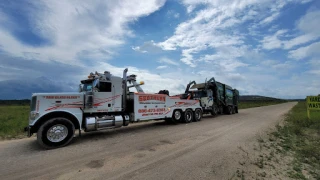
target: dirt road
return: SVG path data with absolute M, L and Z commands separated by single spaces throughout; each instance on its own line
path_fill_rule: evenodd
M 239 147 L 250 146 L 252 142 L 256 140 L 258 135 L 276 124 L 296 103 L 292 102 L 278 105 L 240 110 L 238 115 L 222 115 L 214 118 L 205 117 L 199 122 L 194 122 L 189 124 L 169 125 L 161 121 L 132 124 L 127 127 L 103 132 L 86 133 L 80 138 L 75 138 L 72 144 L 63 148 L 52 150 L 43 150 L 38 146 L 34 137 L 25 139 L 0 142 L 0 179 L 78 179 L 176 179 L 227 179 L 233 176 L 236 170 L 235 168 L 238 163 Z

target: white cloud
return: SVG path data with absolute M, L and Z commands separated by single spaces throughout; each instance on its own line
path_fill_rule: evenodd
M 158 46 L 160 45 L 156 44 L 152 39 L 151 41 L 147 41 L 143 43 L 144 44 L 140 46 L 136 46 L 132 47 L 132 49 L 138 52 L 145 53 L 157 53 L 162 51 L 162 49 Z
M 319 52 L 320 46 L 320 42 L 316 42 L 308 46 L 302 47 L 298 49 L 290 51 L 289 52 L 289 58 L 294 58 L 292 59 L 300 60 L 305 58 L 317 56 L 319 57 L 320 55 L 320 50 Z
M 180 14 L 179 13 L 175 13 L 174 16 L 174 18 L 179 18 L 180 16 Z
M 267 17 L 260 22 L 260 24 L 264 25 L 267 24 L 271 23 L 272 22 L 277 18 L 279 17 L 280 13 L 279 12 L 272 14 L 272 15 Z
M 176 69 L 173 71 L 167 71 L 164 73 L 157 73 L 159 74 L 154 73 L 150 70 L 144 69 L 139 69 L 135 67 L 130 66 L 124 67 L 119 67 L 113 66 L 107 63 L 101 62 L 96 65 L 96 66 L 92 68 L 92 71 L 102 72 L 108 69 L 112 75 L 118 76 L 122 77 L 123 70 L 128 67 L 128 75 L 134 74 L 137 75 L 137 81 L 143 81 L 146 83 L 142 87 L 145 93 L 155 93 L 161 90 L 166 89 L 170 91 L 170 95 L 179 94 L 184 92 L 186 86 L 189 81 L 194 79 L 197 80 L 202 79 L 200 80 L 204 81 L 203 77 L 193 75 L 184 70 L 180 69 Z M 162 67 L 160 69 L 164 70 L 167 68 Z M 131 89 L 132 91 L 135 89 Z
M 117 52 L 115 48 L 125 43 L 125 38 L 129 36 L 134 36 L 133 32 L 128 28 L 128 23 L 136 21 L 140 17 L 146 16 L 156 11 L 164 5 L 165 0 L 159 0 L 141 1 L 137 0 L 113 1 L 84 1 L 76 3 L 68 1 L 42 1 L 32 4 L 37 7 L 37 11 L 28 10 L 26 15 L 32 25 L 31 31 L 40 36 L 46 39 L 50 42 L 47 46 L 35 47 L 22 43 L 14 37 L 5 29 L 0 27 L 0 43 L 1 49 L 15 56 L 19 56 L 24 57 L 25 52 L 37 54 L 37 59 L 45 61 L 55 60 L 71 64 L 84 57 L 90 58 L 94 61 L 105 60 L 109 58 Z M 7 21 L 11 21 L 9 18 Z
M 143 53 L 147 53 L 147 51 L 145 50 L 141 50 L 140 46 L 136 46 L 131 48 L 134 49 L 132 50 Z
M 176 18 L 176 19 L 180 17 L 180 13 L 176 12 L 173 10 L 169 10 L 168 12 L 167 10 L 167 15 L 170 17 Z
M 163 63 L 177 66 L 180 64 L 175 61 L 166 57 L 161 57 L 163 58 L 160 58 L 158 62 L 161 63 Z
M 196 67 L 195 61 L 197 61 L 194 56 L 205 51 L 214 51 L 220 47 L 227 46 L 236 48 L 244 44 L 247 35 L 239 33 L 237 29 L 244 23 L 249 21 L 253 23 L 254 28 L 252 30 L 259 27 L 262 27 L 273 22 L 281 15 L 281 9 L 289 3 L 299 3 L 299 0 L 279 0 L 275 1 L 271 0 L 249 0 L 245 1 L 237 0 L 183 0 L 182 2 L 186 7 L 188 12 L 193 14 L 191 19 L 181 23 L 177 26 L 173 35 L 164 41 L 157 44 L 164 50 L 174 50 L 181 49 L 181 61 L 190 66 L 191 67 Z M 276 36 L 271 36 L 265 39 L 265 47 L 269 49 L 282 47 L 280 41 Z M 202 5 L 205 7 L 197 11 L 194 11 L 195 7 Z M 278 35 L 283 34 L 285 30 L 280 30 Z M 227 56 L 231 54 L 226 54 Z
M 300 36 L 299 36 L 292 39 L 288 41 L 283 41 L 283 43 L 282 43 L 284 47 L 282 48 L 286 49 L 290 49 L 296 46 L 307 43 L 317 38 L 316 37 L 316 36 L 309 34 L 305 34 Z
M 320 11 L 319 9 L 317 10 L 308 11 L 302 18 L 301 17 L 297 23 L 297 28 L 303 32 L 306 33 L 317 36 L 320 36 L 319 28 L 320 28 L 319 18 L 320 16 Z
M 297 46 L 305 44 L 313 41 L 319 38 L 320 36 L 320 31 L 317 29 L 320 29 L 320 24 L 318 18 L 319 16 L 320 18 L 320 10 L 315 10 L 313 11 L 309 11 L 302 17 L 296 22 L 296 30 L 298 31 L 298 35 L 294 35 L 295 37 L 291 39 L 281 39 L 282 35 L 284 37 L 288 36 L 291 32 L 286 31 L 282 30 L 277 31 L 274 35 L 264 37 L 262 41 L 262 47 L 269 50 L 272 49 L 279 49 L 277 48 L 286 49 L 291 49 Z
M 312 70 L 308 72 L 312 74 L 319 75 L 320 77 L 320 70 Z
M 292 62 L 281 62 L 273 60 L 266 61 L 260 67 L 254 65 L 263 59 L 259 48 L 255 49 L 247 44 L 247 36 L 254 37 L 249 34 L 243 34 L 238 30 L 242 28 L 243 23 L 252 22 L 256 29 L 268 25 L 272 26 L 274 30 L 279 28 L 272 24 L 281 14 L 280 9 L 290 2 L 300 2 L 296 0 L 196 0 L 183 0 L 184 4 L 188 10 L 190 19 L 179 24 L 172 35 L 162 42 L 147 41 L 142 45 L 131 46 L 133 50 L 144 53 L 158 52 L 164 50 L 181 50 L 181 61 L 188 65 L 180 69 L 178 60 L 167 58 L 160 58 L 157 72 L 129 66 L 129 74 L 133 73 L 138 75 L 137 79 L 146 81 L 143 88 L 147 92 L 155 93 L 162 89 L 169 89 L 171 95 L 181 93 L 188 82 L 194 80 L 198 82 L 204 82 L 205 78 L 215 77 L 219 81 L 241 90 L 241 94 L 253 94 L 281 96 L 289 95 L 296 96 L 314 91 L 317 84 L 313 83 L 313 87 L 305 92 L 293 91 L 301 88 L 305 84 L 298 84 L 294 82 L 302 82 L 305 77 L 298 74 L 296 79 L 285 80 L 278 78 L 275 74 L 282 72 L 293 67 Z M 112 66 L 104 61 L 117 53 L 116 48 L 125 44 L 126 37 L 135 37 L 134 32 L 129 28 L 129 24 L 160 9 L 165 1 L 128 1 L 99 1 L 81 2 L 76 4 L 64 1 L 41 1 L 38 5 L 42 5 L 39 12 L 31 12 L 29 19 L 35 28 L 31 30 L 47 39 L 52 43 L 42 47 L 33 47 L 22 43 L 0 26 L 0 48 L 10 54 L 26 58 L 47 61 L 55 60 L 67 63 L 83 66 L 83 62 L 78 62 L 77 58 L 85 56 L 94 62 L 90 67 L 82 68 L 80 74 L 88 75 L 84 70 L 98 71 L 102 72 L 108 69 L 113 75 L 122 76 L 123 67 Z M 287 32 L 276 32 L 274 39 L 266 39 L 266 48 L 278 48 L 291 48 L 302 44 L 299 42 L 310 42 L 316 34 L 317 26 L 308 28 L 302 23 L 309 21 L 313 23 L 311 15 L 297 22 L 298 36 L 288 40 Z M 293 57 L 309 57 L 312 48 L 292 51 Z M 205 7 L 196 12 L 195 8 L 203 3 Z M 169 69 L 170 65 L 178 66 L 176 70 Z M 9 20 L 0 16 L 0 22 Z M 310 73 L 318 74 L 318 70 L 311 70 Z M 244 71 L 237 71 L 242 67 L 247 67 Z M 268 65 L 269 69 L 261 68 Z M 283 89 L 284 85 L 288 89 Z M 174 12 L 171 17 L 175 16 Z M 287 42 L 283 38 L 287 38 Z
M 163 65 L 165 66 L 159 66 L 155 69 L 164 69 L 168 67 L 169 66 Z
M 275 34 L 271 36 L 267 36 L 263 38 L 264 39 L 260 42 L 262 42 L 262 47 L 265 49 L 269 49 L 267 50 L 273 49 L 282 48 L 283 44 L 283 43 L 280 39 L 279 41 L 279 37 L 283 36 L 287 31 L 288 30 L 278 30 Z
M 268 66 L 274 65 L 278 63 L 277 62 L 276 60 L 265 60 L 261 62 L 261 65 Z

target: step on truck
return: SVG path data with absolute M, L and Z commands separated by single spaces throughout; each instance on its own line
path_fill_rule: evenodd
M 220 82 L 216 81 L 214 77 L 213 77 L 207 81 L 198 84 L 194 81 L 190 82 L 187 86 L 185 92 L 182 96 L 183 99 L 192 99 L 199 100 L 204 114 L 209 114 L 213 115 L 222 114 L 233 114 L 238 113 L 239 91 L 236 89 L 234 89 L 230 86 Z
M 165 90 L 161 90 L 157 93 L 145 93 L 141 87 L 145 82 L 137 83 L 135 74 L 127 76 L 128 69 L 123 70 L 123 77 L 114 76 L 107 71 L 103 73 L 90 73 L 87 79 L 81 80 L 79 87 L 79 92 L 69 93 L 33 93 L 31 99 L 29 120 L 29 124 L 25 129 L 29 137 L 36 133 L 38 143 L 46 149 L 51 149 L 65 146 L 71 142 L 77 129 L 81 137 L 81 131 L 88 132 L 122 127 L 134 122 L 152 120 L 163 120 L 178 123 L 182 122 L 187 123 L 194 121 L 200 121 L 202 117 L 202 110 L 199 100 L 194 100 L 182 99 L 176 96 L 169 96 L 169 91 Z M 131 88 L 136 88 L 135 92 L 130 91 Z

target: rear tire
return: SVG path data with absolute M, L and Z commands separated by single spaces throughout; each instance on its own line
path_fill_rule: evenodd
M 193 114 L 192 110 L 188 109 L 184 112 L 184 122 L 187 123 L 191 123 L 193 120 Z
M 194 113 L 194 118 L 193 118 L 195 122 L 200 121 L 201 121 L 202 116 L 202 112 L 201 109 L 196 109 Z
M 228 115 L 232 114 L 232 107 L 231 106 L 227 106 L 226 108 L 226 112 Z
M 235 108 L 236 107 L 232 106 L 232 114 L 235 114 Z
M 183 116 L 182 111 L 180 110 L 174 110 L 171 120 L 174 124 L 176 124 L 180 122 L 182 122 Z
M 47 121 L 41 125 L 37 133 L 37 140 L 39 144 L 43 147 L 47 149 L 51 149 L 58 148 L 65 146 L 70 143 L 73 138 L 75 130 L 75 126 L 74 125 L 71 121 L 66 118 L 62 117 L 56 117 L 58 118 L 53 118 Z

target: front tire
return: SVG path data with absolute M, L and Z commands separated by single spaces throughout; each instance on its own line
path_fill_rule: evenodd
M 212 116 L 216 116 L 218 114 L 218 110 L 219 111 L 217 106 L 215 105 L 212 106 L 211 114 Z
M 58 118 L 53 118 L 47 121 L 41 125 L 37 133 L 37 140 L 39 144 L 43 147 L 47 149 L 51 149 L 58 148 L 65 146 L 70 143 L 71 140 L 73 139 L 75 128 L 74 124 L 69 120 L 67 118 L 61 117 L 56 117 Z

